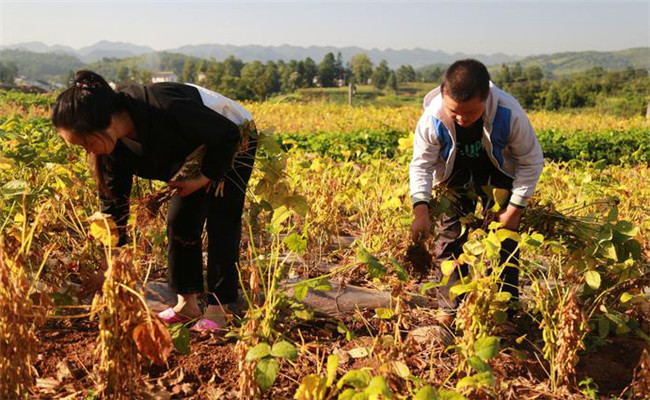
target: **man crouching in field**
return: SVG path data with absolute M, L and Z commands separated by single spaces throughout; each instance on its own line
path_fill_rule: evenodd
M 455 62 L 444 73 L 441 86 L 430 92 L 424 99 L 424 112 L 415 128 L 413 155 L 410 167 L 410 191 L 414 213 L 411 231 L 413 241 L 418 241 L 430 232 L 431 224 L 428 211 L 433 186 L 445 185 L 457 195 L 453 205 L 454 215 L 443 217 L 434 228 L 439 238 L 435 244 L 436 262 L 457 258 L 463 252 L 462 247 L 468 237 L 468 231 L 462 233 L 460 218 L 475 211 L 479 196 L 486 205 L 487 195 L 480 189 L 486 185 L 507 190 L 510 195 L 507 206 L 499 213 L 498 218 L 505 228 L 516 231 L 528 199 L 532 196 L 543 168 L 543 154 L 540 144 L 524 111 L 513 97 L 492 84 L 486 67 L 477 60 L 468 59 Z M 451 325 L 459 301 L 449 297 L 449 288 L 467 272 L 467 264 L 456 269 L 445 286 L 439 292 L 440 321 Z M 511 293 L 514 300 L 518 298 L 518 268 L 510 266 L 504 269 L 501 278 L 503 290 Z M 501 258 L 503 263 L 516 247 L 516 242 L 507 239 L 502 245 Z M 518 265 L 517 254 L 510 263 Z

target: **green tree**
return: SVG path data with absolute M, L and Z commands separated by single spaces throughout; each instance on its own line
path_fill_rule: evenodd
M 270 86 L 270 80 L 266 79 L 264 75 L 265 69 L 260 61 L 256 61 L 245 64 L 241 71 L 241 79 L 250 89 L 258 100 L 265 100 L 268 94 Z
M 263 74 L 264 79 L 268 81 L 269 88 L 268 91 L 269 94 L 278 93 L 281 91 L 281 85 L 280 76 L 278 72 L 278 68 L 274 62 L 268 62 L 265 68 L 264 75 Z
M 396 73 L 393 71 L 391 71 L 387 80 L 386 85 L 385 87 L 396 95 L 398 92 L 398 79 Z
M 501 86 L 505 86 L 507 84 L 512 82 L 513 80 L 511 72 L 508 66 L 504 63 L 502 66 L 501 72 L 499 75 L 499 83 Z
M 309 57 L 307 57 L 304 62 L 304 81 L 306 87 L 313 87 L 315 78 L 318 74 L 318 67 L 314 61 L 314 60 Z
M 524 77 L 523 73 L 523 69 L 520 62 L 517 62 L 513 68 L 511 73 L 512 79 L 513 81 L 517 81 L 523 79 Z
M 150 71 L 146 70 L 142 70 L 140 73 L 139 81 L 143 84 L 148 84 L 152 82 L 152 74 Z
M 322 87 L 335 87 L 336 72 L 336 61 L 334 56 L 331 52 L 327 53 L 319 65 L 319 82 Z
M 371 79 L 374 86 L 379 89 L 383 89 L 385 87 L 391 72 L 386 61 L 387 60 L 382 60 L 373 73 Z
M 15 63 L 11 62 L 3 63 L 5 62 L 0 62 L 0 82 L 3 83 L 13 85 L 14 81 L 18 73 L 18 68 Z
M 225 70 L 225 74 L 226 74 L 232 77 L 240 77 L 242 68 L 244 67 L 244 63 L 238 59 L 233 56 L 229 56 L 229 57 L 225 59 L 223 63 Z
M 206 74 L 206 80 L 204 84 L 207 88 L 216 91 L 220 91 L 220 88 L 225 71 L 223 63 L 215 61 L 208 66 Z
M 337 55 L 335 62 L 336 75 L 336 79 L 344 82 L 346 80 L 345 71 L 346 73 L 345 68 L 341 52 L 338 52 Z
M 197 78 L 197 64 L 193 61 L 191 59 L 187 59 L 183 67 L 180 77 L 180 81 L 186 83 L 195 83 Z
M 287 63 L 286 63 L 282 69 L 281 76 L 281 85 L 282 91 L 286 93 L 295 91 L 296 89 L 300 87 L 302 82 L 303 82 L 303 78 L 299 70 L 299 62 L 295 60 L 291 60 Z
M 396 72 L 398 82 L 402 83 L 407 82 L 414 82 L 416 79 L 416 75 L 415 71 L 411 65 L 403 65 L 398 68 L 397 73 Z
M 541 67 L 537 65 L 530 65 L 525 68 L 523 73 L 526 80 L 531 81 L 541 81 L 544 77 L 544 75 Z
M 551 110 L 556 110 L 560 108 L 561 104 L 561 99 L 558 92 L 555 88 L 556 87 L 551 86 L 547 92 L 546 94 L 545 103 L 544 105 L 546 109 Z
M 361 53 L 352 57 L 351 62 L 351 69 L 354 76 L 356 82 L 360 84 L 367 84 L 373 72 L 373 65 L 366 53 Z
M 117 78 L 117 82 L 121 83 L 126 82 L 129 80 L 130 73 L 129 68 L 125 65 L 121 65 L 118 70 L 116 80 Z
M 429 66 L 419 69 L 416 73 L 416 80 L 423 82 L 438 82 L 441 78 L 444 71 L 440 66 Z

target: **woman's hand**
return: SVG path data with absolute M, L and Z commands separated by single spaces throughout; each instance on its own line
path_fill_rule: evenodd
M 183 197 L 187 196 L 202 188 L 207 185 L 211 180 L 202 174 L 197 177 L 192 179 L 181 181 L 174 181 L 168 182 L 168 186 L 174 189 L 174 194 L 177 194 Z

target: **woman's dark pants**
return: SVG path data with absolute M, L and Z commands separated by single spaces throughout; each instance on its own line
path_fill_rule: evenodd
M 208 190 L 201 189 L 185 197 L 175 195 L 169 200 L 167 228 L 169 246 L 168 255 L 168 275 L 171 289 L 179 294 L 204 293 L 202 235 L 204 225 L 207 225 L 208 242 L 207 278 L 208 288 L 208 305 L 225 304 L 236 302 L 239 288 L 239 278 L 237 267 L 242 225 L 241 221 L 248 182 L 252 172 L 256 149 L 256 139 L 251 138 L 248 150 L 237 155 L 232 168 L 226 174 L 222 183 L 212 184 Z

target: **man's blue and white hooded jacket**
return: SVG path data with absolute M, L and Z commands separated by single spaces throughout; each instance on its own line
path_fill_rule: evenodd
M 528 199 L 532 196 L 542 171 L 544 162 L 542 150 L 533 128 L 524 111 L 516 99 L 491 83 L 483 119 L 483 134 L 482 143 L 492 163 L 502 172 L 513 179 L 513 186 L 510 204 L 522 207 L 526 206 Z M 443 110 L 441 90 L 439 86 L 424 97 L 424 112 L 419 121 L 414 133 L 413 157 L 410 166 L 410 192 L 413 203 L 431 200 L 432 187 L 444 182 L 451 177 L 456 154 L 456 135 L 454 122 Z

